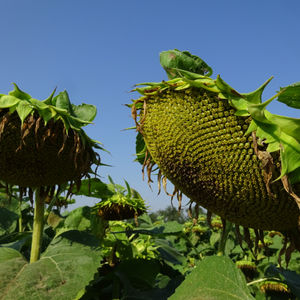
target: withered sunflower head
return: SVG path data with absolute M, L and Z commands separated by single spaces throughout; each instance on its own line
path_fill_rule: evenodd
M 134 218 L 136 219 L 139 216 L 147 212 L 147 208 L 144 201 L 138 192 L 130 187 L 128 183 L 125 181 L 127 189 L 125 189 L 121 186 L 114 183 L 110 177 L 109 178 L 111 182 L 109 186 L 112 191 L 113 189 L 113 194 L 103 199 L 93 207 L 93 211 L 98 215 L 105 220 L 122 220 Z
M 300 119 L 286 117 L 273 114 L 266 110 L 267 105 L 275 99 L 295 108 L 300 109 L 300 83 L 282 89 L 273 97 L 262 103 L 262 93 L 271 78 L 255 91 L 250 93 L 240 93 L 231 87 L 219 76 L 215 79 L 211 79 L 212 70 L 200 59 L 185 51 L 172 50 L 161 53 L 161 63 L 170 78 L 166 81 L 138 84 L 134 90 L 142 95 L 130 105 L 138 133 L 137 138 L 137 160 L 143 164 L 143 170 L 147 171 L 150 183 L 152 170 L 158 168 L 158 180 L 163 182 L 164 188 L 167 178 L 174 184 L 176 192 L 185 194 L 198 207 L 200 205 L 224 219 L 247 228 L 258 230 L 275 230 L 283 232 L 293 240 L 293 247 L 300 249 L 299 231 L 300 201 Z
M 259 274 L 257 270 L 256 264 L 254 262 L 245 260 L 241 260 L 236 262 L 236 266 L 242 271 L 248 280 L 252 280 Z
M 87 136 L 82 127 L 91 123 L 96 115 L 96 107 L 88 104 L 74 105 L 70 101 L 66 91 L 60 93 L 54 97 L 54 92 L 44 101 L 37 100 L 20 90 L 16 84 L 14 90 L 7 95 L 0 94 L 0 180 L 10 185 L 33 188 L 59 185 L 69 182 L 78 182 L 81 178 L 89 173 L 92 164 L 100 164 L 99 155 L 94 151 L 101 146 Z
M 282 299 L 288 299 L 287 297 L 292 295 L 291 291 L 287 285 L 287 284 L 277 280 L 267 280 L 260 284 L 260 290 L 264 293 L 269 296 L 275 296 L 279 297 L 282 296 Z

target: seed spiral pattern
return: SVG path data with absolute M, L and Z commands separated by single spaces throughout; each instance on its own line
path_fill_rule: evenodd
M 255 153 L 252 137 L 244 135 L 251 121 L 250 117 L 239 117 L 235 115 L 235 111 L 226 99 L 219 99 L 215 94 L 203 89 L 190 88 L 179 92 L 169 87 L 169 89 L 145 97 L 146 105 L 146 112 L 141 111 L 141 130 L 149 152 L 161 171 L 173 184 L 193 201 L 225 219 L 242 226 L 265 230 L 289 230 L 298 226 L 299 210 L 294 200 L 285 192 L 280 180 L 270 184 L 270 191 L 267 190 L 263 174 L 262 163 Z M 272 180 L 277 178 L 280 173 L 280 162 L 276 152 L 274 156 L 274 172 Z M 300 192 L 300 187 L 297 183 L 295 190 Z

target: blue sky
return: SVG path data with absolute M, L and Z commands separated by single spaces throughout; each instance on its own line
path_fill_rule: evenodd
M 109 173 L 116 183 L 122 184 L 125 178 L 132 187 L 138 190 L 153 210 L 166 207 L 171 203 L 166 195 L 157 196 L 156 184 L 153 184 L 153 193 L 141 177 L 141 165 L 134 163 L 135 135 L 134 131 L 122 131 L 122 129 L 133 126 L 130 111 L 124 104 L 139 96 L 129 92 L 135 83 L 150 81 L 160 81 L 167 78 L 159 63 L 159 53 L 164 50 L 174 49 L 187 50 L 204 59 L 214 70 L 213 78 L 218 74 L 238 91 L 249 92 L 255 89 L 273 74 L 274 78 L 265 92 L 265 99 L 274 95 L 279 88 L 300 80 L 300 2 L 296 0 L 285 1 L 273 0 L 229 1 L 217 0 L 213 1 L 169 0 L 138 1 L 134 0 L 123 1 L 67 0 L 1 0 L 0 35 L 1 40 L 0 57 L 0 93 L 6 93 L 12 90 L 11 82 L 16 82 L 20 88 L 39 99 L 45 99 L 56 86 L 58 91 L 67 90 L 73 103 L 78 104 L 83 102 L 97 105 L 98 113 L 93 125 L 86 127 L 87 133 L 93 138 L 101 141 L 111 154 L 101 153 L 102 161 L 113 166 L 100 168 L 100 174 L 105 182 Z M 280 104 L 273 103 L 270 109 L 273 113 L 299 117 L 299 113 Z

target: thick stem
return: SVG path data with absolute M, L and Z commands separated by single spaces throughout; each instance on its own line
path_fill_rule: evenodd
M 41 248 L 42 244 L 42 238 L 44 223 L 44 203 L 45 193 L 42 193 L 42 191 L 39 187 L 35 192 L 35 205 L 34 214 L 33 231 L 31 248 L 30 263 L 36 262 L 40 257 Z
M 21 214 L 18 221 L 19 225 L 19 233 L 23 232 L 23 222 Z
M 22 200 L 20 200 L 19 203 L 19 221 L 18 219 L 19 227 L 19 232 L 23 232 L 23 226 L 22 211 L 21 207 L 22 203 Z
M 217 255 L 219 256 L 223 256 L 225 254 L 225 250 L 227 238 L 233 226 L 231 222 L 226 221 L 225 223 L 225 227 L 222 233 L 221 238 L 219 242 L 218 248 L 218 252 Z

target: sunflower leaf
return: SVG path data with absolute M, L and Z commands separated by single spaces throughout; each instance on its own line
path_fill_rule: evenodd
M 56 99 L 55 107 L 56 106 L 58 108 L 64 109 L 72 115 L 74 115 L 73 109 L 67 91 L 62 91 L 64 92 L 59 93 Z
M 84 121 L 91 122 L 93 121 L 97 113 L 97 109 L 96 106 L 83 103 L 80 105 L 76 105 L 72 104 L 72 108 L 74 115 L 75 116 L 79 119 Z
M 12 107 L 16 105 L 20 102 L 20 100 L 14 96 L 10 95 L 0 95 L 0 108 L 8 108 Z
M 19 116 L 21 120 L 21 124 L 23 124 L 23 123 L 26 118 L 33 110 L 33 109 L 29 102 L 25 101 L 20 101 L 17 106 L 16 109 Z
M 282 91 L 280 95 L 278 97 L 278 101 L 279 101 L 286 104 L 287 105 L 294 108 L 300 109 L 300 82 L 298 82 L 281 89 L 279 90 Z
M 14 87 L 14 90 L 10 92 L 9 91 L 9 95 L 11 95 L 22 100 L 28 100 L 32 97 L 30 95 L 26 93 L 19 89 L 20 88 L 16 85 L 18 84 L 13 83 Z
M 207 76 L 210 76 L 212 73 L 212 69 L 200 58 L 192 54 L 187 51 L 181 51 L 174 49 L 175 50 L 164 51 L 160 53 L 160 62 L 162 66 L 165 70 L 169 78 L 172 79 L 178 77 L 178 73 L 175 69 L 180 69 L 189 71 L 198 74 L 205 75 L 207 72 Z

